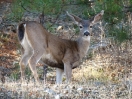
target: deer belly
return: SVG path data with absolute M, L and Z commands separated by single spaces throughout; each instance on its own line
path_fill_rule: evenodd
M 57 61 L 55 60 L 51 54 L 47 54 L 42 56 L 42 60 L 47 60 L 54 63 L 57 63 Z
M 53 57 L 51 54 L 46 54 L 48 55 L 43 55 L 42 60 L 45 64 L 49 66 L 58 68 L 63 69 L 64 69 L 64 65 L 63 62 L 57 62 Z

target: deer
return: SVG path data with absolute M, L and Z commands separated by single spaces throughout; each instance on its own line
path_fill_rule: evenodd
M 23 54 L 21 55 L 21 59 L 19 63 L 20 65 L 21 77 L 22 83 L 25 79 L 25 74 L 24 76 L 26 66 L 29 65 L 30 68 L 34 77 L 35 81 L 39 83 L 39 78 L 37 72 L 36 65 L 39 61 L 43 61 L 43 63 L 49 66 L 57 68 L 56 69 L 56 84 L 62 84 L 62 79 L 64 72 L 66 77 L 66 82 L 69 83 L 71 82 L 72 74 L 72 69 L 73 69 L 79 66 L 82 59 L 87 54 L 90 44 L 90 39 L 92 32 L 93 25 L 94 25 L 99 22 L 102 18 L 104 13 L 104 10 L 101 11 L 101 12 L 97 14 L 92 18 L 88 20 L 84 20 L 81 18 L 73 14 L 69 14 L 67 11 L 67 15 L 74 21 L 74 23 L 78 25 L 80 30 L 78 38 L 76 40 L 62 39 L 53 34 L 48 32 L 40 23 L 33 21 L 28 21 L 20 23 L 17 28 L 18 36 L 18 38 L 24 50 Z

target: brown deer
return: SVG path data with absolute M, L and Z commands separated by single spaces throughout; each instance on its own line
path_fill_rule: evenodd
M 89 20 L 84 20 L 72 14 L 69 14 L 67 11 L 68 16 L 70 16 L 75 23 L 76 24 L 78 25 L 80 29 L 80 33 L 78 39 L 75 41 L 58 38 L 57 36 L 50 33 L 46 30 L 44 29 L 42 25 L 36 22 L 27 22 L 21 23 L 18 27 L 18 37 L 23 48 L 24 48 L 24 52 L 22 56 L 20 61 L 21 77 L 22 81 L 25 79 L 24 76 L 25 67 L 28 63 L 36 81 L 38 82 L 38 76 L 36 68 L 36 65 L 40 60 L 44 62 L 46 65 L 57 68 L 56 73 L 56 82 L 57 84 L 61 84 L 62 82 L 62 78 L 63 72 L 65 73 L 67 82 L 70 82 L 72 74 L 72 69 L 73 69 L 79 66 L 80 60 L 86 55 L 89 48 L 90 42 L 90 37 L 92 30 L 93 25 L 100 21 L 104 13 L 103 9 L 102 11 Z

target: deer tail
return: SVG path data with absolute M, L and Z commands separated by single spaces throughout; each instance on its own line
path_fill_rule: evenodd
M 19 23 L 18 30 L 18 38 L 21 42 L 23 40 L 24 36 L 25 28 L 26 24 L 25 23 L 21 23 L 20 25 Z

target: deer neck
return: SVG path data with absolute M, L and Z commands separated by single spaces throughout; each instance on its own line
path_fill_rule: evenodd
M 90 36 L 86 37 L 82 37 L 78 38 L 77 42 L 80 56 L 80 58 L 82 58 L 86 55 L 89 48 L 90 42 Z

